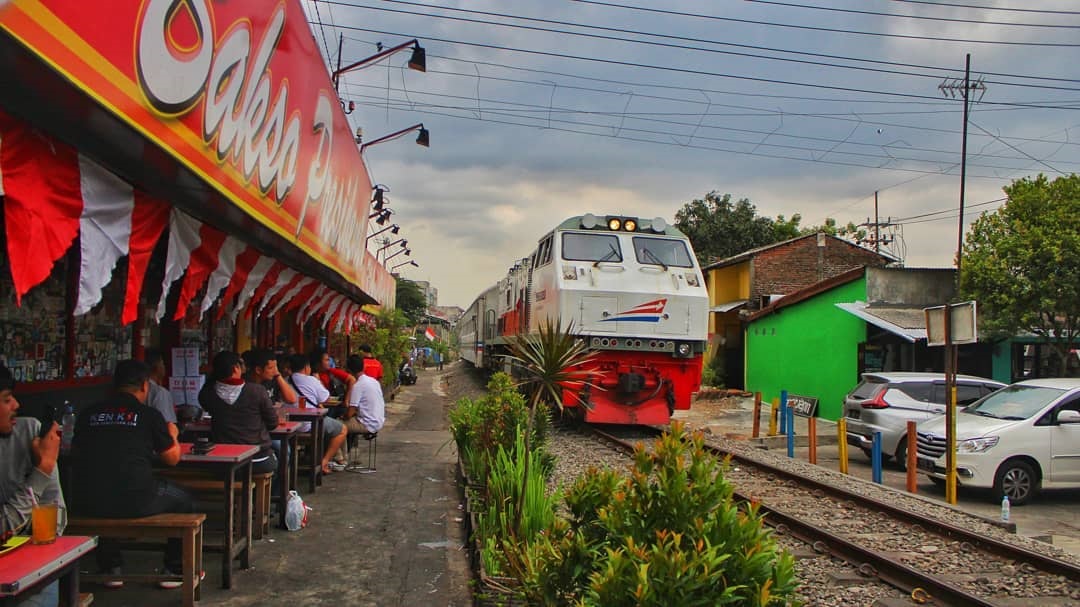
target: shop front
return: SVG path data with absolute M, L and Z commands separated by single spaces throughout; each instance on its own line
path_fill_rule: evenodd
M 215 350 L 281 346 L 303 352 L 328 334 L 346 332 L 361 318 L 363 304 L 393 305 L 395 281 L 365 249 L 372 185 L 299 1 L 149 0 L 108 5 L 50 0 L 0 0 L 0 228 L 0 360 L 20 378 L 22 399 L 29 403 L 86 402 L 104 390 L 116 360 L 141 356 L 146 348 L 195 350 L 202 368 Z

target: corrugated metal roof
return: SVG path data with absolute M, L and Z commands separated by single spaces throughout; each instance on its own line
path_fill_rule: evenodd
M 925 314 L 922 308 L 894 306 L 870 307 L 866 302 L 854 302 L 850 303 L 835 303 L 837 307 L 873 325 L 897 335 L 911 342 L 926 339 Z
M 735 300 L 714 306 L 709 309 L 709 312 L 718 312 L 722 313 L 737 309 L 746 305 L 750 301 L 747 299 L 742 299 L 740 300 Z

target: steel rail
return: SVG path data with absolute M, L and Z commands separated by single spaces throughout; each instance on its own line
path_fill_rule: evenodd
M 993 554 L 1020 561 L 1037 568 L 1076 581 L 1080 580 L 1080 567 L 1068 562 L 968 530 L 886 502 L 800 475 L 796 472 L 711 445 L 704 445 L 708 451 L 719 457 L 727 457 L 746 466 L 752 466 L 803 485 L 887 514 L 904 522 L 919 526 L 925 530 L 962 541 Z M 864 569 L 868 563 L 874 570 L 873 574 L 884 582 L 908 592 L 915 592 L 920 589 L 929 594 L 930 601 L 943 600 L 945 605 L 970 606 L 992 606 L 996 604 L 970 594 L 958 588 L 894 560 L 885 555 L 863 547 L 841 537 L 823 530 L 790 514 L 768 507 L 758 500 L 735 492 L 737 498 L 757 505 L 771 523 L 787 529 L 795 536 L 816 547 L 822 541 L 831 553 Z M 596 427 L 590 426 L 592 432 L 624 449 L 632 450 L 634 446 Z M 664 430 L 648 427 L 646 431 L 659 436 Z

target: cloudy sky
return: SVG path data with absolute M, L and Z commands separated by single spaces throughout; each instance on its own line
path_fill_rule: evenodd
M 1001 204 L 1002 186 L 1022 176 L 1072 174 L 1080 164 L 1080 5 L 1066 0 L 711 0 L 461 0 L 304 0 L 329 63 L 336 63 L 339 34 L 343 39 L 342 62 L 356 61 L 416 37 L 427 51 L 427 73 L 406 70 L 408 51 L 342 77 L 341 97 L 357 104 L 349 118 L 370 140 L 422 121 L 431 133 L 431 148 L 413 145 L 414 135 L 368 148 L 364 154 L 373 181 L 390 187 L 390 207 L 419 267 L 398 268 L 406 278 L 432 281 L 442 305 L 465 305 L 535 246 L 537 239 L 562 219 L 586 212 L 672 218 L 680 206 L 713 190 L 753 201 L 762 216 L 801 214 L 803 225 L 872 221 L 877 190 L 881 220 L 894 219 L 892 251 L 912 267 L 950 266 L 956 246 L 963 101 L 944 97 L 939 85 L 961 85 L 966 54 L 971 53 L 972 78 L 983 84 L 971 96 L 965 222 Z M 398 254 L 390 266 L 410 258 Z

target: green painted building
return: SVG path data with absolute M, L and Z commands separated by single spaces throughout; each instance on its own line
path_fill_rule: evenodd
M 843 398 L 858 380 L 858 358 L 855 354 L 866 339 L 866 322 L 838 308 L 835 304 L 863 300 L 866 295 L 866 281 L 864 269 L 858 268 L 794 293 L 750 316 L 745 329 L 746 359 L 746 390 L 760 392 L 765 403 L 779 397 L 782 390 L 819 399 L 818 417 L 835 420 L 841 416 Z

